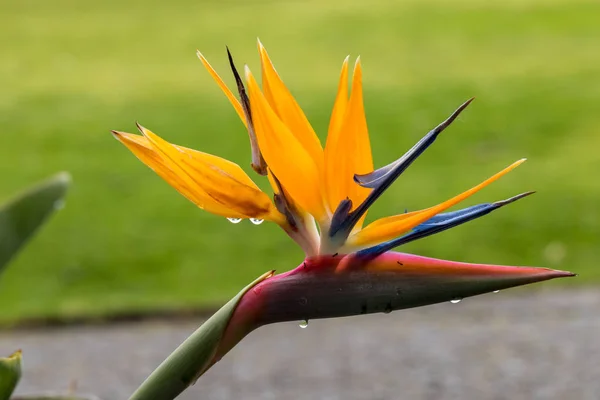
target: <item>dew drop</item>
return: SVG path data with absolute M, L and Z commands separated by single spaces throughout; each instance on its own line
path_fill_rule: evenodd
M 449 301 L 453 304 L 456 304 L 460 302 L 463 299 L 459 298 L 456 298 Z
M 303 329 L 307 328 L 308 324 L 308 320 L 304 320 L 299 323 L 299 327 Z
M 241 222 L 243 220 L 240 218 L 227 218 L 227 220 L 234 224 L 237 224 Z
M 493 293 L 499 293 L 500 291 L 501 290 L 497 290 L 493 291 Z
M 263 223 L 265 221 L 262 219 L 250 218 L 250 221 L 255 225 L 259 225 Z

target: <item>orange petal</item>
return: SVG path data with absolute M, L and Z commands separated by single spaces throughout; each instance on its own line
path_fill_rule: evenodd
M 114 136 L 130 150 L 136 157 L 150 168 L 186 198 L 201 208 L 218 215 L 235 218 L 243 218 L 244 216 L 225 207 L 215 202 L 201 190 L 189 185 L 179 174 L 175 173 L 155 150 L 146 138 L 142 136 L 129 133 L 113 131 Z
M 330 120 L 326 144 L 324 152 L 324 176 L 323 180 L 324 186 L 323 191 L 324 191 L 330 212 L 333 213 L 341 200 L 345 199 L 341 193 L 338 167 L 336 164 L 336 157 L 341 135 L 341 129 L 346 113 L 348 101 L 348 55 L 343 63 L 339 81 L 337 94 L 335 100 Z
M 227 217 L 242 218 L 258 218 L 271 220 L 279 223 L 283 221 L 281 216 L 276 210 L 267 195 L 262 192 L 238 165 L 222 158 L 171 144 L 144 128 L 140 128 L 146 137 L 122 133 L 115 133 L 118 139 L 128 147 L 131 151 L 181 193 L 200 207 L 212 213 Z
M 277 73 L 263 45 L 258 40 L 258 48 L 261 60 L 262 72 L 262 84 L 264 96 L 273 110 L 279 118 L 288 128 L 312 158 L 319 171 L 322 171 L 323 161 L 323 152 L 321 144 L 313 129 L 302 110 Z
M 478 185 L 436 206 L 424 210 L 380 219 L 369 225 L 361 231 L 350 237 L 349 244 L 353 246 L 362 246 L 374 244 L 390 240 L 403 234 L 437 214 L 442 212 L 469 197 L 506 174 L 527 160 L 525 158 L 514 163 L 486 180 Z
M 373 170 L 373 163 L 367 125 L 364 111 L 362 85 L 362 72 L 360 59 L 357 59 L 353 75 L 350 99 L 346 104 L 347 90 L 347 62 L 345 61 L 343 66 L 336 100 L 330 123 L 330 128 L 325 153 L 325 183 L 328 203 L 331 211 L 335 210 L 339 203 L 346 198 L 351 198 L 354 209 L 365 200 L 371 190 L 360 186 L 354 181 L 354 174 L 362 174 Z M 356 225 L 359 230 L 362 225 L 363 217 Z M 344 117 L 340 116 L 343 111 Z
M 269 167 L 293 200 L 304 210 L 314 216 L 317 220 L 321 221 L 325 215 L 325 211 L 320 190 L 320 174 L 314 159 L 297 138 L 279 118 L 266 100 L 250 70 L 246 66 L 246 77 L 256 133 L 261 151 Z
M 239 101 L 235 96 L 230 90 L 214 69 L 202 54 L 197 50 L 197 55 L 209 73 L 224 93 L 230 102 L 233 106 L 238 115 L 244 124 L 247 125 L 246 119 L 241 105 Z

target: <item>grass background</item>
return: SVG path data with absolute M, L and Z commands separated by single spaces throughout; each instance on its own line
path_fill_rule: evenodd
M 502 199 L 533 188 L 538 194 L 481 220 L 410 245 L 401 250 L 430 256 L 476 262 L 542 265 L 572 270 L 582 275 L 563 284 L 599 282 L 600 172 L 600 51 L 600 3 L 594 0 L 517 0 L 494 2 L 482 0 L 372 1 L 144 1 L 10 0 L 0 3 L 0 198 L 6 198 L 26 185 L 60 170 L 70 171 L 75 181 L 65 206 L 19 256 L 0 280 L 1 322 L 40 316 L 102 315 L 126 311 L 201 306 L 221 303 L 266 269 L 289 270 L 303 259 L 300 250 L 274 225 L 233 224 L 197 209 L 140 163 L 109 135 L 111 129 L 134 131 L 136 120 L 170 141 L 226 157 L 249 169 L 248 138 L 236 115 L 194 54 L 198 47 L 231 84 L 224 46 L 229 45 L 239 65 L 245 62 L 258 72 L 255 38 L 260 36 L 283 77 L 319 133 L 325 133 L 343 57 L 362 55 L 366 109 L 376 166 L 394 160 L 467 98 L 478 98 L 444 136 L 376 203 L 370 218 L 430 206 L 472 186 L 515 160 L 528 156 L 529 162 L 470 200 L 468 204 Z

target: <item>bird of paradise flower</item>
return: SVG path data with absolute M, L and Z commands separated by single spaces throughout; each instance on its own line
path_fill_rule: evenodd
M 214 347 L 192 377 L 197 378 L 251 331 L 262 325 L 284 321 L 347 316 L 394 310 L 448 301 L 534 282 L 575 275 L 569 272 L 541 268 L 501 266 L 445 261 L 391 251 L 396 247 L 440 232 L 480 217 L 533 193 L 529 191 L 501 201 L 475 205 L 456 211 L 446 211 L 522 164 L 526 159 L 519 160 L 470 189 L 442 203 L 420 210 L 382 218 L 363 226 L 368 209 L 382 194 L 439 136 L 474 99 L 468 100 L 397 160 L 378 169 L 374 169 L 363 103 L 362 72 L 360 57 L 353 66 L 350 89 L 348 58 L 344 59 L 324 149 L 302 110 L 276 71 L 264 47 L 259 40 L 258 47 L 261 63 L 262 89 L 249 68 L 245 67 L 245 83 L 239 74 L 228 49 L 229 62 L 236 81 L 239 98 L 234 95 L 202 54 L 198 51 L 198 57 L 231 103 L 247 130 L 251 147 L 252 169 L 260 175 L 267 176 L 274 193 L 272 201 L 237 164 L 216 156 L 169 143 L 146 128 L 137 125 L 142 135 L 113 131 L 114 136 L 155 172 L 198 207 L 236 222 L 242 219 L 276 222 L 304 251 L 307 257 L 296 269 L 277 275 L 272 270 L 244 291 L 236 301 Z M 189 375 L 174 392 L 182 390 L 194 380 Z M 143 399 L 142 390 L 134 398 Z

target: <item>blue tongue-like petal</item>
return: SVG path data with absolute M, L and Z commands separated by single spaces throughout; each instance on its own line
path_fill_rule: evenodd
M 424 137 L 399 159 L 388 165 L 372 172 L 368 174 L 354 176 L 354 180 L 360 185 L 367 188 L 372 188 L 373 190 L 365 200 L 354 211 L 349 212 L 348 208 L 343 206 L 338 208 L 333 216 L 329 231 L 329 236 L 343 242 L 348 236 L 358 221 L 364 214 L 367 210 L 396 179 L 433 143 L 441 132 L 448 127 L 471 102 L 473 97 L 464 103 L 443 122 L 424 136 Z
M 535 192 L 526 192 L 502 201 L 491 203 L 486 203 L 473 206 L 457 211 L 439 214 L 417 226 L 409 233 L 400 237 L 380 244 L 375 246 L 358 251 L 356 255 L 360 257 L 365 257 L 374 258 L 396 247 L 446 230 L 457 226 L 485 215 L 505 205 L 509 204 L 534 193 Z
M 403 172 L 407 169 L 410 164 L 420 156 L 437 138 L 439 134 L 449 126 L 468 105 L 475 99 L 473 97 L 464 103 L 443 122 L 426 134 L 423 138 L 401 157 L 397 160 L 368 174 L 354 175 L 354 180 L 363 187 L 377 189 L 388 181 L 386 188 Z

